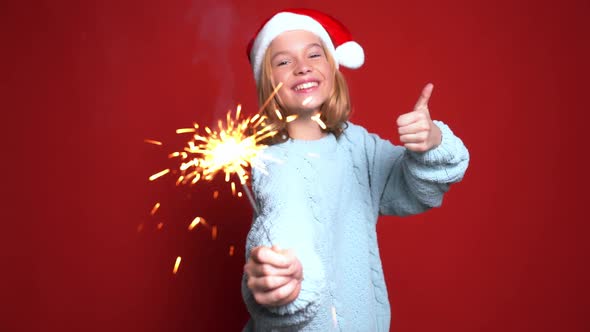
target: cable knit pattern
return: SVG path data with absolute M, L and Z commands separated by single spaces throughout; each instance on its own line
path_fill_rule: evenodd
M 242 294 L 252 318 L 244 330 L 251 331 L 389 331 L 390 307 L 377 242 L 376 225 L 379 214 L 404 216 L 419 213 L 441 204 L 443 195 L 449 188 L 450 184 L 461 180 L 467 168 L 469 155 L 464 145 L 443 122 L 434 121 L 443 133 L 442 143 L 436 148 L 424 153 L 411 152 L 367 132 L 364 128 L 350 123 L 340 139 L 330 135 L 315 141 L 292 140 L 267 148 L 260 160 L 266 167 L 266 172 L 253 169 L 253 191 L 261 212 L 254 219 L 246 244 L 246 260 L 254 247 L 276 245 L 294 250 L 302 265 L 304 278 L 298 299 L 286 305 L 277 307 L 265 307 L 256 303 L 243 277 Z

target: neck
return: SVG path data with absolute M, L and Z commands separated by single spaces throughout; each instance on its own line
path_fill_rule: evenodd
M 290 137 L 294 139 L 307 140 L 317 140 L 324 137 L 328 134 L 322 131 L 318 123 L 312 120 L 311 117 L 312 114 L 305 114 L 307 115 L 300 114 L 298 118 L 291 122 L 287 123 L 287 130 Z

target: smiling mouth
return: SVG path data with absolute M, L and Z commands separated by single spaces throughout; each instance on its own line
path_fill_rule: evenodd
M 308 82 L 300 84 L 299 84 L 294 87 L 293 90 L 296 91 L 302 91 L 311 89 L 318 86 L 319 85 L 318 82 Z

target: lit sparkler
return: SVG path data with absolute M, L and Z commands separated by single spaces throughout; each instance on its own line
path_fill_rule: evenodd
M 264 166 L 255 160 L 266 146 L 260 142 L 277 134 L 274 126 L 266 124 L 267 117 L 261 112 L 282 86 L 280 82 L 260 109 L 258 113 L 251 117 L 243 118 L 241 114 L 241 105 L 238 105 L 234 115 L 229 110 L 224 121 L 219 120 L 215 129 L 204 127 L 204 133 L 199 130 L 200 126 L 194 122 L 192 128 L 181 128 L 176 130 L 177 135 L 189 133 L 193 135 L 182 151 L 177 151 L 169 154 L 168 158 L 179 158 L 177 185 L 186 184 L 193 185 L 202 180 L 210 181 L 219 173 L 225 173 L 225 182 L 230 182 L 232 173 L 237 176 L 253 208 L 258 212 L 249 189 L 246 184 L 249 178 L 248 167 L 256 167 L 264 171 Z M 149 177 L 151 182 L 173 171 L 166 169 Z M 235 183 L 231 182 L 232 195 L 242 197 L 241 193 L 236 190 Z M 284 119 L 277 109 L 276 113 L 280 120 Z M 291 121 L 295 118 L 291 116 L 284 121 Z M 148 140 L 153 144 L 158 141 Z
M 187 141 L 186 145 L 183 150 L 170 153 L 168 159 L 179 158 L 178 170 L 165 169 L 150 176 L 148 180 L 153 181 L 170 173 L 179 175 L 175 185 L 193 185 L 202 180 L 210 181 L 219 173 L 225 173 L 225 182 L 230 182 L 232 174 L 237 176 L 256 214 L 259 213 L 247 184 L 249 177 L 247 169 L 251 167 L 256 167 L 264 171 L 264 165 L 256 161 L 265 147 L 261 142 L 277 134 L 276 127 L 267 124 L 267 117 L 261 113 L 283 85 L 280 82 L 255 116 L 245 118 L 241 117 L 241 105 L 238 105 L 233 116 L 229 110 L 224 122 L 220 119 L 217 123 L 217 128 L 212 129 L 208 127 L 204 127 L 204 133 L 200 131 L 200 126 L 195 122 L 191 128 L 180 128 L 176 130 L 176 134 L 192 134 L 191 139 Z M 211 226 L 201 217 L 195 217 L 188 227 L 190 232 L 199 224 L 211 229 L 212 240 L 216 240 L 218 232 L 216 225 Z M 283 116 L 279 110 L 275 110 L 278 119 L 287 123 L 297 119 L 296 115 Z M 242 197 L 242 192 L 236 190 L 236 184 L 232 180 L 231 185 L 232 195 Z M 177 274 L 181 261 L 181 257 L 177 256 L 172 273 Z M 145 143 L 162 146 L 162 142 L 151 139 L 144 139 Z M 150 212 L 153 217 L 161 205 L 157 202 Z M 229 255 L 233 257 L 234 251 L 233 244 L 229 249 Z M 219 193 L 216 189 L 213 193 L 214 200 L 218 198 Z M 163 223 L 159 222 L 158 229 L 162 229 Z M 138 232 L 143 229 L 143 224 L 138 227 Z

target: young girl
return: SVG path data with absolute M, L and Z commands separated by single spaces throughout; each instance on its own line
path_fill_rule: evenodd
M 443 196 L 450 184 L 461 180 L 467 167 L 469 156 L 464 145 L 444 123 L 431 120 L 427 104 L 434 87 L 430 83 L 424 88 L 413 111 L 397 118 L 397 128 L 403 147 L 395 146 L 349 121 L 350 105 L 346 83 L 338 69 L 340 65 L 358 69 L 364 62 L 363 51 L 343 25 L 331 17 L 313 10 L 286 10 L 278 13 L 265 23 L 248 46 L 248 53 L 262 103 L 281 82 L 282 87 L 264 110 L 265 114 L 280 130 L 264 153 L 265 171 L 253 169 L 252 185 L 259 209 L 247 238 L 245 271 L 242 286 L 243 298 L 252 317 L 244 330 L 251 331 L 389 331 L 390 309 L 377 243 L 376 224 L 379 214 L 403 216 L 420 213 L 441 204 Z M 284 121 L 289 116 L 298 116 L 293 122 Z

